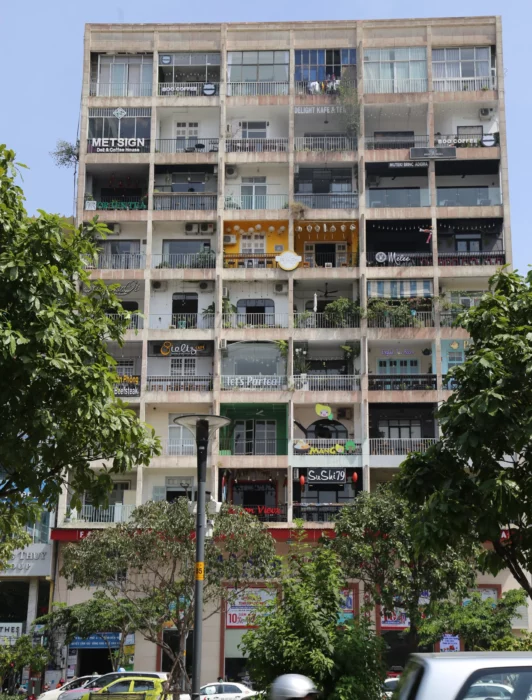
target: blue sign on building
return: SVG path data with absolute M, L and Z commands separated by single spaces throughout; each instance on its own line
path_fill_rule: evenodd
M 94 634 L 86 638 L 83 638 L 76 636 L 69 645 L 70 649 L 85 649 L 110 648 L 118 648 L 120 640 L 120 633 L 116 632 L 103 632 L 98 634 Z

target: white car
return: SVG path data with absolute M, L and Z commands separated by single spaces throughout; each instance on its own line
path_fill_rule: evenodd
M 206 685 L 200 688 L 200 700 L 241 700 L 245 698 L 250 698 L 256 695 L 257 693 L 241 683 L 225 681 L 221 682 L 217 681 Z M 180 700 L 190 700 L 189 694 L 180 694 Z
M 43 692 L 38 698 L 38 700 L 58 700 L 59 695 L 65 691 L 78 689 L 83 687 L 90 681 L 94 679 L 94 676 L 83 676 L 63 684 L 60 688 L 56 688 Z
M 388 699 L 392 697 L 393 693 L 398 687 L 400 680 L 399 676 L 394 678 L 388 678 L 384 681 L 383 686 L 383 696 Z
M 497 700 L 510 700 L 514 690 L 512 686 L 493 682 L 477 682 L 468 688 L 466 695 L 464 696 L 464 700 L 486 700 L 490 699 Z

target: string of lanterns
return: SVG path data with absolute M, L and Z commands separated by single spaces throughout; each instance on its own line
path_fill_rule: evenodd
M 266 233 L 261 224 L 255 224 L 254 226 L 250 226 L 246 229 L 238 225 L 228 226 L 224 227 L 226 232 L 233 232 L 240 235 L 248 233 L 253 234 L 255 233 L 264 234 Z M 271 224 L 267 229 L 267 233 L 275 233 L 276 231 L 280 235 L 286 231 L 286 226 L 282 225 L 277 228 Z
M 307 224 L 304 228 L 300 225 L 295 227 L 296 232 L 302 232 L 305 230 L 310 233 L 311 231 L 320 232 L 323 227 L 323 232 L 336 232 L 337 228 L 334 224 L 330 225 L 325 223 L 326 224 Z M 339 225 L 340 232 L 345 232 L 349 229 L 351 231 L 357 230 L 357 226 L 353 223 L 349 225 L 343 224 Z

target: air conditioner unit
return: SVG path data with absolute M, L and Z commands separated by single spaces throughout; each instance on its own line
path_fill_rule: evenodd
M 238 170 L 235 166 L 229 165 L 227 165 L 225 169 L 225 175 L 226 179 L 234 179 L 238 177 Z
M 228 299 L 229 297 L 229 290 L 227 287 L 223 287 L 222 290 L 222 297 Z
M 288 292 L 288 284 L 286 283 L 276 283 L 274 287 L 274 293 L 280 295 L 287 294 Z
M 368 175 L 367 179 L 367 183 L 368 187 L 375 187 L 379 185 L 380 183 L 380 177 L 377 175 Z
M 350 420 L 352 417 L 352 409 L 350 408 L 344 407 L 346 408 L 338 408 L 337 411 L 337 419 L 343 419 Z
M 214 282 L 203 281 L 199 283 L 199 289 L 205 292 L 210 292 L 214 291 Z
M 237 236 L 232 234 L 230 235 L 225 234 L 223 238 L 223 243 L 229 245 L 236 244 L 237 240 Z
M 227 348 L 227 340 L 225 339 L 220 339 L 219 342 L 219 349 L 222 350 L 226 350 Z
M 201 233 L 212 234 L 215 232 L 215 224 L 213 223 L 208 223 L 207 222 L 199 224 L 199 226 Z
M 482 120 L 490 120 L 492 116 L 493 110 L 492 108 L 480 108 L 479 111 L 479 119 Z
M 166 291 L 168 285 L 167 281 L 163 281 L 157 280 L 152 282 L 152 288 L 155 292 L 159 292 Z
M 200 229 L 199 228 L 199 224 L 195 223 L 186 223 L 185 226 L 185 233 L 188 234 L 198 234 Z

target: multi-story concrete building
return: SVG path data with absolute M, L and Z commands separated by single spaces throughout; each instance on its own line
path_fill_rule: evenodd
M 390 479 L 409 450 L 423 449 L 437 439 L 436 406 L 449 395 L 448 368 L 463 361 L 468 335 L 452 324 L 458 308 L 475 304 L 497 267 L 511 259 L 501 22 L 499 17 L 248 24 L 149 25 L 87 25 L 85 36 L 77 216 L 81 222 L 97 214 L 113 229 L 91 276 L 117 284 L 126 309 L 143 312 L 131 325 L 124 348 L 111 348 L 124 381 L 116 389 L 162 437 L 164 455 L 118 480 L 107 510 L 89 504 L 66 519 L 67 494 L 60 504 L 55 540 L 77 540 L 87 529 L 128 518 L 134 506 L 151 499 L 173 499 L 195 488 L 194 438 L 172 422 L 179 413 L 199 412 L 228 415 L 234 422 L 212 445 L 208 487 L 214 498 L 242 505 L 268 523 L 279 542 L 286 541 L 293 518 L 303 518 L 309 531 L 322 531 L 346 502 Z M 221 674 L 236 678 L 245 666 L 238 647 L 242 617 L 230 614 L 211 617 L 205 640 L 205 682 Z M 137 638 L 135 668 L 161 667 L 155 650 Z M 514 585 L 509 576 L 479 579 L 479 584 L 500 590 Z M 68 592 L 59 580 L 55 595 L 66 602 L 80 599 L 84 592 Z M 392 640 L 398 621 L 376 621 Z M 77 670 L 93 672 L 90 662 Z

